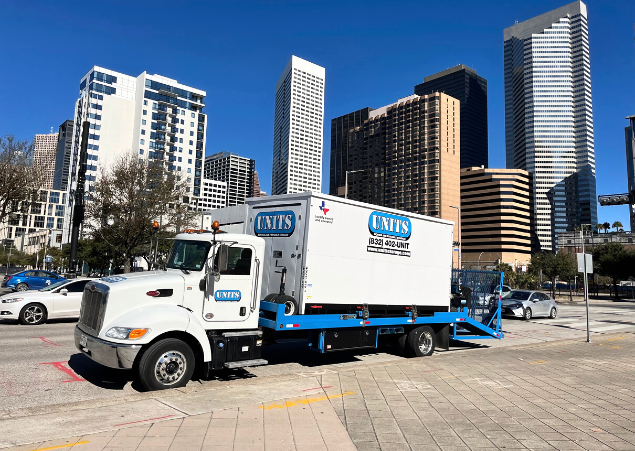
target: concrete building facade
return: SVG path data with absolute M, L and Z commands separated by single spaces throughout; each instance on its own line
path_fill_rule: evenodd
M 36 134 L 34 140 L 33 165 L 41 171 L 42 177 L 42 188 L 47 189 L 52 189 L 53 185 L 55 164 L 58 140 L 58 133 L 51 133 L 49 134 Z
M 415 86 L 414 91 L 416 95 L 423 95 L 442 92 L 460 101 L 461 121 L 461 168 L 488 166 L 488 116 L 487 93 L 487 80 L 478 74 L 475 70 L 461 64 L 438 73 L 424 78 L 424 82 Z
M 370 111 L 368 119 L 349 131 L 348 159 L 349 173 L 347 190 L 348 198 L 368 203 L 455 221 L 454 239 L 459 242 L 458 211 L 454 207 L 460 206 L 460 102 L 442 92 L 423 96 L 412 95 L 387 106 Z M 454 253 L 455 265 L 459 254 Z
M 323 148 L 323 125 L 324 103 L 325 69 L 308 61 L 292 56 L 276 85 L 272 178 L 272 195 L 309 191 L 320 192 Z
M 589 46 L 586 5 L 580 0 L 504 29 L 506 161 L 507 168 L 526 170 L 534 174 L 534 201 L 538 241 L 541 250 L 556 250 L 558 233 L 573 230 L 582 224 L 595 224 L 597 220 L 597 207 Z
M 529 265 L 532 249 L 532 240 L 534 240 L 533 189 L 532 175 L 528 171 L 513 169 L 489 169 L 474 167 L 461 169 L 461 212 L 462 244 L 462 265 L 467 269 L 484 269 L 501 261 L 515 267 Z
M 255 169 L 255 160 L 240 156 L 234 153 L 228 152 L 219 152 L 205 158 L 204 167 L 204 177 L 209 180 L 214 180 L 226 183 L 226 206 L 233 206 L 245 203 L 245 199 L 253 196 L 253 176 Z
M 202 178 L 201 196 L 198 201 L 197 210 L 204 211 L 227 207 L 227 183 L 219 181 Z

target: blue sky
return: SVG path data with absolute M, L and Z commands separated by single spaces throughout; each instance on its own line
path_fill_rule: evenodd
M 22 139 L 31 139 L 35 133 L 47 133 L 72 116 L 80 79 L 94 64 L 135 76 L 144 71 L 157 73 L 207 91 L 206 110 L 208 114 L 207 153 L 228 150 L 255 159 L 263 189 L 270 192 L 275 83 L 292 53 L 326 68 L 323 191 L 328 191 L 330 119 L 366 106 L 380 107 L 412 93 L 414 86 L 426 76 L 463 62 L 488 80 L 490 167 L 504 167 L 503 28 L 568 3 L 545 0 L 522 2 L 509 0 L 453 1 L 323 1 L 123 2 L 4 1 L 0 16 L 0 59 L 3 63 L 0 72 L 0 135 L 11 133 Z M 625 116 L 635 114 L 635 43 L 634 39 L 635 2 L 588 0 L 590 34 L 597 182 L 598 194 L 622 193 L 627 191 L 624 136 Z M 628 207 L 597 207 L 600 222 L 619 220 L 628 228 Z

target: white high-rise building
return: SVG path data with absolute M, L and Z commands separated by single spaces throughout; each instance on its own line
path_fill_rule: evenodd
M 310 191 L 321 192 L 322 155 L 323 151 L 323 126 L 325 69 L 317 65 L 292 55 L 276 85 L 273 156 L 272 179 L 272 195 Z
M 48 134 L 36 134 L 34 140 L 33 164 L 42 171 L 42 189 L 52 189 L 54 176 L 56 152 L 57 154 L 58 133 L 52 133 Z
M 70 217 L 76 188 L 83 123 L 87 120 L 90 124 L 86 178 L 86 193 L 93 189 L 92 184 L 99 176 L 99 171 L 122 154 L 133 152 L 141 158 L 164 162 L 167 170 L 175 172 L 188 183 L 187 190 L 190 196 L 190 204 L 195 207 L 201 194 L 203 157 L 205 152 L 206 134 L 206 116 L 203 112 L 205 91 L 180 84 L 175 80 L 158 75 L 151 75 L 145 72 L 136 77 L 130 76 L 100 67 L 94 66 L 80 81 L 79 98 L 76 103 L 72 147 L 67 215 L 64 232 L 64 242 L 70 239 Z
M 541 250 L 556 250 L 558 232 L 572 231 L 583 224 L 597 224 L 597 214 L 590 62 L 586 4 L 577 1 L 504 29 L 506 156 L 507 168 L 525 170 L 534 173 L 535 229 Z

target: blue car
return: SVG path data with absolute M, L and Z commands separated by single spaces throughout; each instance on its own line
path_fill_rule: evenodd
M 10 288 L 15 291 L 39 290 L 57 282 L 65 280 L 65 278 L 48 271 L 38 270 L 28 270 L 22 272 L 6 276 L 5 277 L 1 285 L 2 288 Z

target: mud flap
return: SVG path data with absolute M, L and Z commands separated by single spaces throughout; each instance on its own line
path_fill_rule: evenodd
M 436 347 L 445 350 L 449 350 L 449 332 L 450 326 L 446 325 L 435 329 L 436 334 Z

